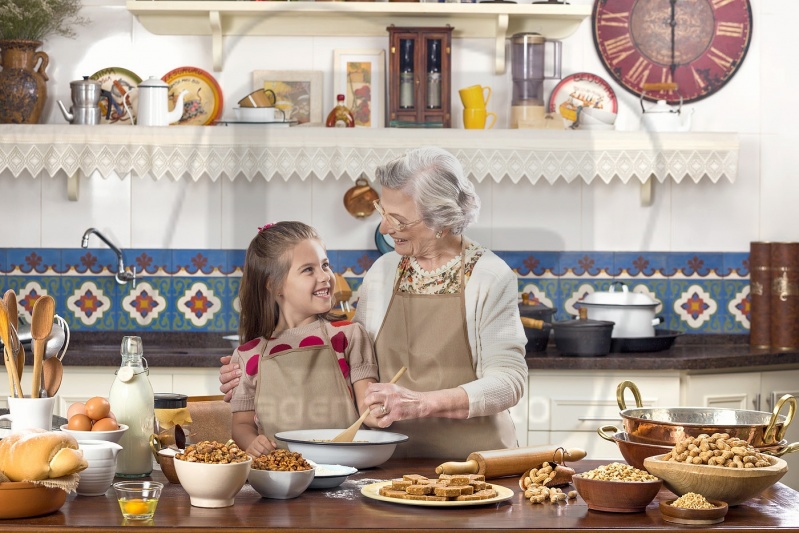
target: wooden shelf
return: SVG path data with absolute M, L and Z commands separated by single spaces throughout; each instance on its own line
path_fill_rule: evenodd
M 434 26 L 453 25 L 453 38 L 475 37 L 495 39 L 495 70 L 499 75 L 505 71 L 505 39 L 518 32 L 537 32 L 550 39 L 563 39 L 573 34 L 584 19 L 590 16 L 591 5 L 433 3 L 382 2 L 353 2 L 215 1 L 211 0 L 175 1 L 127 0 L 127 8 L 149 32 L 161 35 L 208 35 L 212 36 L 214 69 L 221 72 L 223 64 L 223 37 L 231 35 L 320 36 L 375 36 L 386 35 L 386 28 L 392 24 L 399 26 Z

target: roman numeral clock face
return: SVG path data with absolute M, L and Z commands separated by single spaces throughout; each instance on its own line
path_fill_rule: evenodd
M 694 101 L 707 97 L 722 88 L 740 67 L 747 52 L 751 38 L 752 16 L 749 0 L 596 0 L 592 12 L 593 35 L 596 48 L 608 72 L 627 90 L 648 100 L 664 100 L 674 104 L 682 97 L 684 102 Z M 671 90 L 665 84 L 676 84 L 677 90 Z

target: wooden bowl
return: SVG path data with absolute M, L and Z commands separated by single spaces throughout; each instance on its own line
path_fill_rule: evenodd
M 782 459 L 775 457 L 769 457 L 772 466 L 757 468 L 733 468 L 718 466 L 698 465 L 662 460 L 662 456 L 645 458 L 644 465 L 647 471 L 663 480 L 666 487 L 679 496 L 692 492 L 700 494 L 709 500 L 718 500 L 726 502 L 730 506 L 734 506 L 758 495 L 781 479 L 788 469 L 787 463 Z
M 671 504 L 676 500 L 672 499 L 673 500 L 661 501 L 659 506 L 663 520 L 669 522 L 681 524 L 696 525 L 702 525 L 719 523 L 723 521 L 728 511 L 728 504 L 722 501 L 714 500 L 708 502 L 715 506 L 713 509 L 690 509 L 675 507 Z
M 608 481 L 584 478 L 578 474 L 571 477 L 577 491 L 590 509 L 611 512 L 626 513 L 643 512 L 658 493 L 663 483 L 661 480 L 636 482 Z
M 56 511 L 64 504 L 67 494 L 63 489 L 51 488 L 27 482 L 1 482 L 0 487 L 0 519 L 13 519 L 33 517 L 48 514 Z

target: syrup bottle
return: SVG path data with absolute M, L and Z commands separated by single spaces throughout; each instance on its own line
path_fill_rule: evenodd
M 355 121 L 352 113 L 345 103 L 345 97 L 342 93 L 337 96 L 337 105 L 332 109 L 327 118 L 326 125 L 328 127 L 355 127 Z

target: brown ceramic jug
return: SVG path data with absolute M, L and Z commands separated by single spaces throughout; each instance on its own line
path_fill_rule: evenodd
M 49 62 L 49 56 L 44 52 L 35 50 L 43 43 L 39 41 L 21 40 L 1 40 L 0 45 L 0 64 L 3 68 L 0 72 L 0 123 L 29 124 L 34 124 L 38 122 L 47 98 L 46 83 L 48 79 L 45 70 Z

